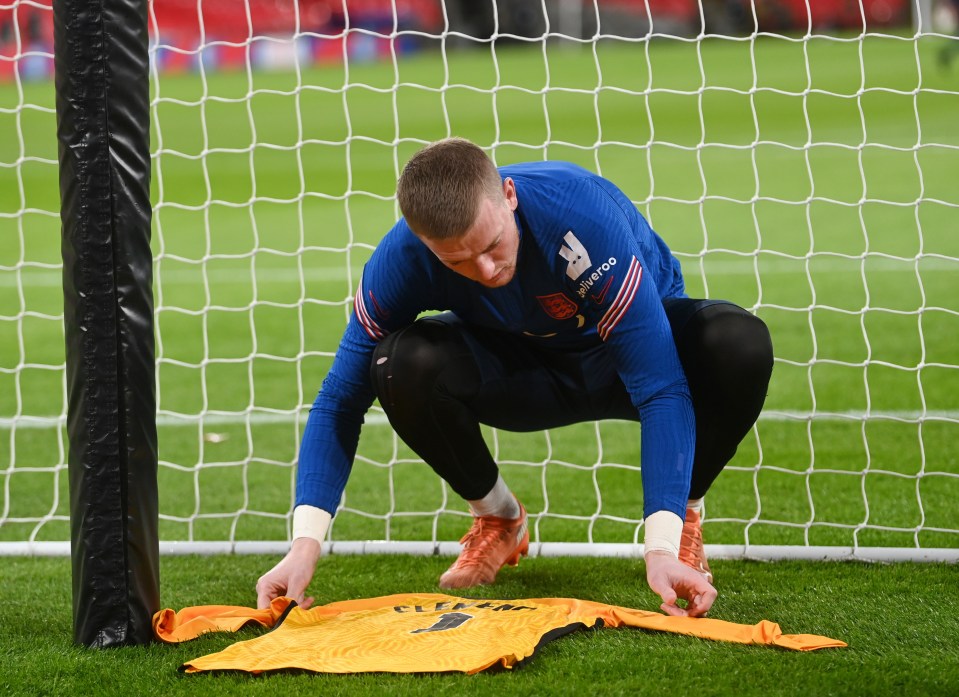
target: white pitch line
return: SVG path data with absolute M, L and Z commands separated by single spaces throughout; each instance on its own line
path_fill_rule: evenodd
M 760 421 L 784 422 L 805 421 L 828 422 L 894 421 L 912 423 L 923 421 L 953 421 L 959 423 L 959 410 L 894 410 L 872 411 L 867 415 L 864 411 L 818 412 L 783 410 L 770 410 L 760 415 Z M 281 424 L 293 424 L 297 417 L 294 413 L 253 412 L 249 413 L 214 413 L 202 415 L 182 415 L 162 414 L 157 417 L 157 427 L 176 427 L 195 426 L 201 422 L 205 427 L 218 426 Z M 44 416 L 0 417 L 0 429 L 50 429 L 65 425 L 66 417 Z M 383 414 L 374 413 L 366 415 L 365 424 L 369 426 L 387 425 L 388 421 Z M 299 415 L 299 424 L 305 424 L 309 411 L 305 410 Z
M 917 261 L 872 257 L 864 261 L 857 259 L 841 259 L 833 257 L 811 257 L 809 273 L 813 275 L 825 273 L 858 273 L 863 264 L 867 273 L 916 273 Z M 347 279 L 347 270 L 342 267 L 307 266 L 300 275 L 292 263 L 290 268 L 256 268 L 256 283 L 297 284 L 302 281 L 335 281 Z M 62 287 L 62 275 L 61 270 L 23 266 L 19 276 L 9 268 L 0 273 L 0 287 Z M 756 271 L 752 257 L 733 260 L 705 258 L 703 262 L 707 276 L 724 275 L 754 275 Z M 181 268 L 162 270 L 156 275 L 155 283 L 175 285 L 203 283 L 202 265 L 197 264 L 192 268 L 183 268 L 182 262 L 177 262 Z M 777 274 L 806 274 L 804 259 L 760 258 L 757 263 L 760 275 Z M 250 286 L 250 278 L 241 272 L 251 268 L 249 261 L 232 269 L 208 268 L 205 276 L 210 282 Z M 918 262 L 919 274 L 938 272 L 959 273 L 959 259 L 934 257 L 926 257 Z M 682 257 L 682 263 L 686 277 L 700 276 L 699 259 Z M 351 279 L 358 280 L 360 269 L 354 269 L 351 275 Z M 209 262 L 216 264 L 222 261 L 214 257 Z
M 0 273 L 0 287 L 62 287 L 62 274 L 59 270 L 41 269 L 22 267 L 19 282 L 15 273 Z M 155 283 L 174 285 L 197 285 L 203 283 L 203 270 L 199 264 L 191 269 L 174 269 L 163 271 L 155 276 Z M 256 283 L 299 284 L 301 276 L 295 269 L 270 268 L 256 270 Z M 303 281 L 334 281 L 347 279 L 346 269 L 339 267 L 310 267 L 303 270 L 302 277 Z M 245 269 L 207 269 L 206 276 L 207 280 L 220 284 L 227 283 L 250 286 L 250 277 L 241 275 Z M 358 280 L 360 272 L 359 268 L 352 273 L 352 278 Z

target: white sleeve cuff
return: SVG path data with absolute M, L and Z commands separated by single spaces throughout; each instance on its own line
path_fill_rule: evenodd
M 644 552 L 657 551 L 666 551 L 678 558 L 680 543 L 684 521 L 677 514 L 663 510 L 652 514 L 644 520 L 645 534 Z
M 331 523 L 332 517 L 330 513 L 314 506 L 304 504 L 295 507 L 293 515 L 293 540 L 303 537 L 311 538 L 322 544 L 326 536 Z

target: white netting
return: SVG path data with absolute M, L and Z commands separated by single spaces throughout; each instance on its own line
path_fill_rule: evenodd
M 714 555 L 776 557 L 956 558 L 959 520 L 952 512 L 959 485 L 954 442 L 959 431 L 957 195 L 959 50 L 906 3 L 862 3 L 854 10 L 784 2 L 774 15 L 767 2 L 720 15 L 708 4 L 553 1 L 514 3 L 356 2 L 236 3 L 158 0 L 151 5 L 154 225 L 162 541 L 166 550 L 281 550 L 288 540 L 297 447 L 308 407 L 330 365 L 363 263 L 398 213 L 393 193 L 400 166 L 421 145 L 449 134 L 470 137 L 502 164 L 529 159 L 570 159 L 616 180 L 672 246 L 684 265 L 691 295 L 728 298 L 759 314 L 771 327 L 777 359 L 766 412 L 708 496 L 706 534 Z M 17 1 L 0 11 L 0 127 L 0 184 L 0 380 L 0 432 L 10 443 L 0 463 L 4 487 L 0 549 L 40 553 L 68 537 L 56 175 L 52 82 L 27 79 L 49 70 L 49 46 L 24 41 L 28 14 L 49 21 L 48 7 Z M 535 434 L 487 433 L 496 458 L 531 514 L 536 553 L 634 554 L 642 534 L 637 425 L 605 422 Z M 394 435 L 376 407 L 368 417 L 351 480 L 330 535 L 334 550 L 445 551 L 464 529 L 466 509 Z
M 51 16 L 49 3 L 0 2 L 0 437 L 3 441 L 0 458 L 3 498 L 0 507 L 0 541 L 35 539 L 44 532 L 53 536 L 45 539 L 69 539 L 67 507 L 64 364 L 57 180 L 57 147 L 52 83 L 43 79 L 52 71 Z

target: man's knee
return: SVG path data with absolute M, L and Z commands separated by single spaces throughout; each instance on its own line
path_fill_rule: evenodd
M 761 319 L 734 305 L 724 305 L 722 311 L 705 320 L 702 327 L 702 354 L 709 357 L 717 370 L 736 375 L 751 375 L 768 380 L 773 364 L 773 349 L 771 337 L 767 326 Z
M 371 363 L 371 379 L 375 393 L 384 407 L 393 406 L 400 402 L 420 401 L 438 389 L 464 387 L 464 383 L 470 383 L 473 375 L 469 368 L 469 361 L 464 361 L 463 357 L 467 352 L 465 343 L 457 328 L 445 323 L 426 319 L 417 321 L 405 328 L 388 336 L 375 347 Z

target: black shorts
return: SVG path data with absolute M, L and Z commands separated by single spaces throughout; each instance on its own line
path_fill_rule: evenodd
M 581 350 L 553 349 L 515 334 L 486 329 L 468 324 L 452 313 L 444 313 L 419 320 L 423 322 L 439 322 L 456 327 L 470 349 L 480 373 L 481 389 L 470 405 L 482 423 L 509 431 L 530 432 L 593 420 L 618 419 L 638 421 L 638 412 L 607 353 L 607 346 L 602 343 Z M 720 311 L 746 311 L 727 301 L 673 298 L 665 300 L 664 305 L 680 355 L 697 353 L 685 331 L 692 318 L 699 313 L 711 314 Z

